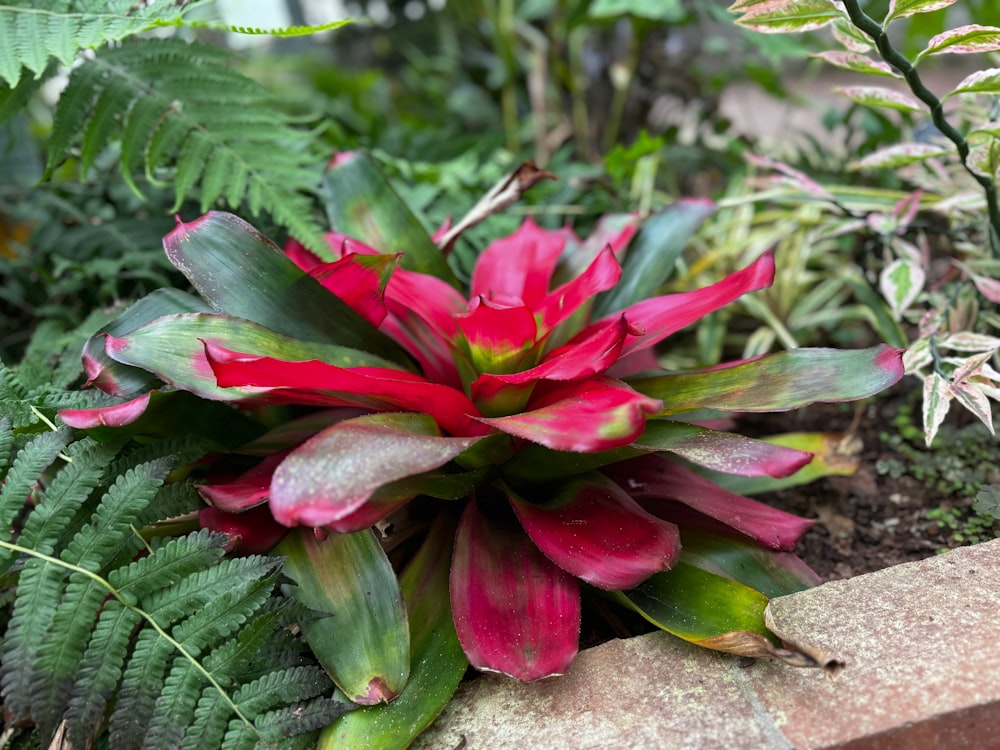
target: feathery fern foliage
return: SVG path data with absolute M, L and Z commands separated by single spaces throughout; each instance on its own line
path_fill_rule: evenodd
M 31 728 L 22 730 L 23 739 L 48 745 L 57 736 L 73 747 L 91 747 L 97 741 L 116 748 L 305 747 L 315 742 L 315 732 L 351 706 L 288 626 L 311 616 L 275 587 L 282 561 L 268 556 L 226 557 L 227 536 L 201 530 L 178 536 L 163 535 L 191 528 L 193 515 L 202 505 L 193 484 L 174 468 L 189 465 L 213 447 L 208 441 L 179 437 L 140 443 L 122 435 L 103 443 L 51 423 L 56 408 L 80 405 L 82 394 L 63 389 L 80 378 L 79 339 L 83 332 L 63 333 L 50 322 L 36 334 L 18 366 L 0 366 L 0 597 L 5 611 L 0 620 L 0 693 L 6 716 Z
M 130 0 L 102 0 L 98 2 L 83 2 L 79 0 L 7 0 L 0 8 L 0 78 L 13 88 L 30 72 L 37 78 L 43 73 L 53 58 L 65 65 L 71 64 L 80 50 L 99 47 L 109 42 L 120 40 L 154 27 L 176 23 L 192 8 L 205 2 L 193 3 L 188 0 L 152 0 L 145 2 Z
M 315 242 L 321 234 L 308 193 L 316 188 L 323 162 L 310 133 L 295 127 L 274 96 L 230 66 L 232 55 L 223 50 L 173 39 L 142 39 L 103 49 L 74 70 L 56 110 L 48 152 L 48 167 L 50 171 L 76 149 L 85 173 L 110 144 L 120 141 L 120 172 L 138 194 L 135 174 L 142 169 L 149 181 L 172 184 L 176 199 L 174 211 L 196 187 L 202 212 L 221 202 L 235 209 L 244 205 L 254 216 L 265 210 L 294 234 Z

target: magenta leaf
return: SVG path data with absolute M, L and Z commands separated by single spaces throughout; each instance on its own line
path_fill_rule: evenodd
M 773 255 L 765 253 L 750 265 L 705 288 L 646 299 L 635 303 L 623 311 L 630 325 L 641 332 L 629 339 L 624 348 L 624 355 L 653 346 L 673 333 L 737 299 L 744 294 L 770 286 L 773 280 L 775 269 Z
M 387 313 L 384 297 L 385 288 L 398 262 L 398 256 L 352 254 L 334 262 L 317 266 L 310 270 L 310 275 L 318 281 L 328 290 L 346 303 L 372 325 L 377 327 L 382 323 Z
M 459 390 L 431 382 L 415 374 L 378 367 L 344 368 L 317 361 L 292 362 L 240 353 L 206 343 L 206 354 L 220 386 L 224 388 L 268 388 L 267 400 L 277 403 L 297 403 L 332 406 L 355 406 L 380 411 L 408 410 L 430 414 L 448 433 L 460 435 L 483 435 L 488 431 L 474 419 L 479 412 L 473 403 Z
M 472 362 L 478 371 L 487 372 L 508 373 L 517 371 L 528 353 L 534 345 L 537 334 L 535 317 L 530 308 L 523 305 L 511 306 L 501 306 L 481 297 L 469 313 L 460 317 L 456 321 L 468 344 Z
M 660 408 L 660 402 L 637 393 L 620 381 L 601 376 L 596 376 L 586 380 L 566 384 L 557 382 L 540 384 L 536 389 L 529 411 L 502 417 L 490 418 L 480 417 L 480 421 L 512 435 L 536 442 L 554 450 L 586 452 L 605 450 L 629 444 L 642 433 L 648 415 L 656 413 Z
M 621 269 L 610 246 L 606 246 L 597 256 L 592 264 L 580 275 L 549 293 L 537 308 L 543 332 L 547 333 L 572 315 L 585 303 L 599 293 L 614 287 L 621 277 Z
M 442 438 L 433 419 L 425 415 L 397 413 L 364 416 L 333 425 L 291 452 L 275 470 L 270 489 L 271 508 L 276 519 L 286 525 L 323 526 L 341 521 L 362 507 L 380 487 L 394 481 L 440 467 L 476 442 L 478 438 Z M 389 512 L 398 505 L 401 498 L 397 495 L 381 505 Z M 372 525 L 377 517 L 362 528 Z
M 287 455 L 286 451 L 268 457 L 255 466 L 230 481 L 198 484 L 198 489 L 205 501 L 214 508 L 229 513 L 239 513 L 265 502 L 269 496 L 271 480 L 275 469 Z
M 450 578 L 450 591 L 454 620 L 459 640 L 472 666 L 480 670 L 499 672 L 527 681 L 564 673 L 577 654 L 580 622 L 580 604 L 578 583 L 571 575 L 554 564 L 542 554 L 513 518 L 507 523 L 493 518 L 479 508 L 476 499 L 467 504 L 457 531 Z M 503 502 L 501 498 L 491 497 L 492 501 Z
M 738 363 L 696 372 L 629 378 L 628 383 L 638 391 L 663 401 L 663 415 L 705 408 L 733 411 L 785 411 L 819 401 L 837 402 L 855 400 L 873 395 L 896 383 L 903 375 L 902 350 L 880 345 L 869 349 L 847 350 L 805 348 L 777 353 Z
M 198 514 L 199 525 L 203 528 L 226 534 L 229 538 L 227 549 L 234 549 L 240 554 L 246 555 L 255 554 L 265 554 L 277 545 L 288 532 L 287 528 L 277 523 L 266 506 L 259 506 L 241 513 L 230 513 L 211 507 L 202 509 Z
M 721 488 L 705 478 L 673 461 L 658 455 L 649 454 L 605 467 L 602 472 L 621 486 L 646 510 L 662 518 L 673 519 L 674 502 L 678 502 L 724 524 L 772 549 L 791 551 L 803 533 L 811 527 L 813 522 Z
M 556 232 L 545 230 L 528 218 L 513 234 L 493 242 L 481 253 L 477 260 L 472 279 L 470 292 L 472 297 L 481 296 L 499 301 L 516 300 L 534 309 L 548 293 L 551 278 L 557 262 L 565 247 L 568 234 L 565 230 Z
M 148 408 L 152 392 L 148 392 L 138 397 L 121 403 L 86 409 L 63 409 L 58 412 L 59 416 L 66 425 L 78 429 L 89 429 L 99 427 L 121 427 L 135 422 Z
M 575 576 L 599 588 L 613 590 L 632 588 L 652 574 L 669 569 L 676 560 L 680 547 L 677 526 L 647 513 L 622 488 L 597 474 L 590 474 L 560 485 L 554 497 L 541 503 L 531 502 L 508 490 L 508 495 L 515 512 L 531 539 L 550 560 Z
M 643 434 L 633 442 L 634 446 L 651 451 L 669 451 L 697 464 L 716 471 L 743 476 L 754 476 L 787 477 L 804 467 L 814 457 L 811 453 L 745 437 L 738 434 L 710 430 L 699 426 L 659 419 L 649 421 Z

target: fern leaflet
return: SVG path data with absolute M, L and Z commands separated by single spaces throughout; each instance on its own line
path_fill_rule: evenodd
M 313 243 L 321 242 L 321 231 L 314 216 L 310 194 L 318 183 L 323 158 L 313 146 L 313 136 L 294 125 L 267 90 L 228 66 L 232 56 L 224 51 L 175 39 L 143 39 L 106 49 L 75 69 L 57 107 L 49 149 L 50 172 L 77 145 L 84 173 L 113 141 L 120 139 L 120 169 L 125 180 L 141 195 L 133 176 L 142 168 L 150 181 L 173 183 L 176 211 L 190 192 L 200 185 L 200 209 L 205 212 L 219 201 L 236 210 L 243 205 L 255 216 L 264 210 L 295 235 Z
M 180 21 L 185 13 L 203 2 L 194 3 L 175 0 L 154 0 L 138 3 L 133 0 L 108 0 L 98 3 L 69 0 L 47 0 L 41 3 L 14 0 L 0 6 L 0 78 L 12 87 L 17 86 L 26 71 L 40 77 L 53 57 L 66 66 L 71 64 L 81 49 L 96 48 L 109 42 L 121 40 L 156 26 L 170 25 Z

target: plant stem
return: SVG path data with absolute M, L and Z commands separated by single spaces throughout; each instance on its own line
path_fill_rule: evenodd
M 989 220 L 990 244 L 995 255 L 1000 256 L 1000 207 L 997 202 L 997 189 L 992 177 L 977 172 L 968 163 L 970 148 L 968 143 L 959 131 L 945 119 L 942 102 L 924 84 L 915 66 L 892 45 L 883 27 L 861 9 L 857 0 L 844 0 L 844 6 L 854 26 L 872 38 L 881 57 L 902 74 L 912 93 L 929 108 L 933 124 L 955 145 L 964 168 L 982 188 L 985 195 Z

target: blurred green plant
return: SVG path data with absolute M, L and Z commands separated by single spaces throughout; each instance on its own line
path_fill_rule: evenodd
M 988 309 L 980 310 L 980 299 L 991 305 L 1000 302 L 1000 207 L 997 202 L 996 176 L 1000 165 L 1000 131 L 994 123 L 996 108 L 990 103 L 1000 92 L 1000 69 L 984 69 L 969 75 L 940 98 L 926 87 L 917 68 L 922 60 L 940 55 L 984 53 L 1000 50 L 1000 28 L 975 24 L 958 26 L 937 34 L 908 60 L 889 39 L 890 24 L 954 5 L 954 0 L 892 0 L 880 23 L 862 9 L 857 0 L 817 0 L 807 3 L 740 0 L 729 7 L 743 27 L 766 33 L 796 33 L 830 26 L 842 49 L 815 55 L 843 70 L 900 80 L 912 94 L 880 86 L 849 86 L 838 91 L 861 106 L 927 115 L 932 127 L 922 136 L 883 147 L 856 160 L 849 166 L 856 170 L 891 170 L 917 190 L 901 195 L 889 209 L 869 207 L 862 213 L 831 190 L 781 164 L 774 165 L 783 176 L 790 177 L 801 196 L 824 203 L 843 222 L 840 231 L 857 231 L 865 227 L 876 236 L 881 258 L 877 284 L 895 320 L 917 326 L 905 357 L 908 372 L 922 379 L 924 394 L 924 435 L 929 446 L 953 401 L 974 413 L 993 434 L 991 399 L 1000 400 L 1000 373 L 992 365 L 1000 351 L 1000 317 Z M 914 223 L 921 209 L 932 210 L 946 219 L 949 227 L 937 233 L 949 240 L 945 264 L 936 263 L 925 231 Z

